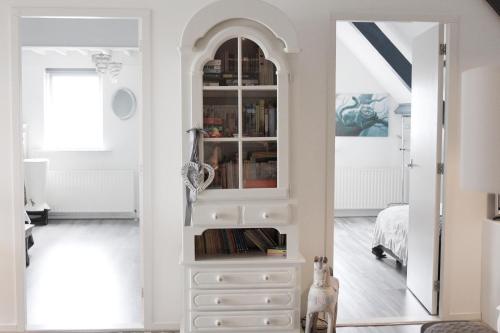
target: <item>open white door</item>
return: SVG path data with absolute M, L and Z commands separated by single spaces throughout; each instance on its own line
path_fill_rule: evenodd
M 409 289 L 420 301 L 430 314 L 437 314 L 438 308 L 438 289 L 435 284 L 438 279 L 439 263 L 440 209 L 441 176 L 438 171 L 438 165 L 441 161 L 442 126 L 443 88 L 443 57 L 440 53 L 440 45 L 443 41 L 443 25 L 437 25 L 414 39 L 412 58 L 412 99 L 411 126 L 409 200 L 408 262 L 407 271 L 407 285 Z

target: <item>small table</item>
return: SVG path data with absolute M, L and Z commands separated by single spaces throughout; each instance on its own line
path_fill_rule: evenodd
M 32 233 L 32 231 L 34 227 L 34 225 L 30 224 L 25 224 L 25 248 L 26 262 L 26 266 L 29 266 L 30 262 L 30 259 L 28 253 L 28 249 L 32 247 L 34 243 Z

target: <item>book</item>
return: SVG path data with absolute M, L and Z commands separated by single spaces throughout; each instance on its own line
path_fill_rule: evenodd
M 277 248 L 272 248 L 267 250 L 267 255 L 270 256 L 286 257 L 287 255 L 287 251 L 285 247 L 275 247 Z
M 258 252 L 264 255 L 286 255 L 286 236 L 280 234 L 277 230 L 270 228 L 256 228 L 242 229 L 237 228 L 233 229 L 211 229 L 207 230 L 200 236 L 195 236 L 195 256 L 198 258 L 209 256 L 232 255 L 244 254 L 250 252 Z

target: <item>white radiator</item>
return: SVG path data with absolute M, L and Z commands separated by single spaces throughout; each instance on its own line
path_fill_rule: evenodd
M 136 172 L 133 170 L 79 170 L 59 171 L 49 170 L 47 182 L 47 199 L 51 208 L 51 212 L 61 213 L 133 213 L 136 208 Z
M 386 208 L 388 204 L 401 201 L 401 169 L 398 167 L 366 168 L 340 167 L 335 168 L 335 210 L 374 210 Z

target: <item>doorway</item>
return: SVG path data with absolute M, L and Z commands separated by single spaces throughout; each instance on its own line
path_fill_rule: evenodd
M 440 55 L 440 48 L 445 36 L 442 25 L 434 22 L 346 21 L 336 21 L 335 161 L 334 244 L 334 274 L 343 282 L 339 298 L 339 324 L 344 325 L 355 323 L 403 322 L 436 320 L 438 313 L 439 253 L 442 198 L 440 166 L 443 160 L 442 148 L 444 135 L 443 112 L 444 93 L 443 84 L 445 54 Z M 430 86 L 421 83 L 430 78 L 436 83 Z M 422 146 L 427 146 L 428 152 L 422 152 Z M 424 267 L 431 267 L 424 273 L 420 273 Z M 428 194 L 424 200 L 422 193 Z
M 138 11 L 138 15 L 107 13 L 113 15 L 77 14 L 63 9 L 33 15 L 36 10 L 20 10 L 28 15 L 19 15 L 14 33 L 15 55 L 20 69 L 16 79 L 23 84 L 14 93 L 22 102 L 14 117 L 18 121 L 20 168 L 18 183 L 22 192 L 23 227 L 18 236 L 23 240 L 22 271 L 19 276 L 25 276 L 24 283 L 20 282 L 18 292 L 21 301 L 20 320 L 28 330 L 142 329 L 145 324 L 144 280 L 149 279 L 144 244 L 149 234 L 148 206 L 143 204 L 149 190 L 148 113 L 149 44 L 140 41 L 149 40 L 147 24 L 149 14 Z

